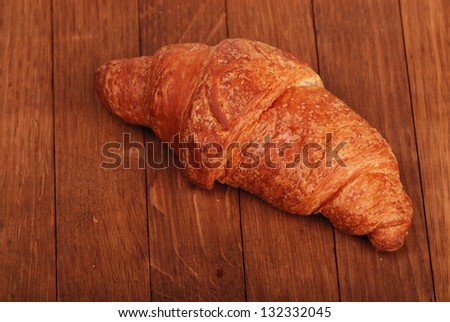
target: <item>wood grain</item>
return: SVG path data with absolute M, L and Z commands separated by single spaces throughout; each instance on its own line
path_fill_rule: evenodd
M 0 301 L 52 301 L 56 299 L 54 196 L 53 140 L 52 71 L 51 30 L 50 1 L 2 1 L 2 13 L 0 19 L 0 251 Z
M 241 1 L 235 0 L 113 0 L 35 0 L 6 0 L 1 2 L 0 29 L 0 234 L 0 301 L 149 300 L 213 301 L 324 300 L 364 301 L 427 300 L 450 301 L 450 220 L 446 214 L 450 207 L 449 124 L 450 95 L 449 22 L 450 2 L 446 0 L 280 0 Z M 130 133 L 132 141 L 154 143 L 147 151 L 149 157 L 170 158 L 150 131 L 127 125 L 109 114 L 100 104 L 93 90 L 93 79 L 96 68 L 109 59 L 151 54 L 162 45 L 180 42 L 203 42 L 215 44 L 227 36 L 257 39 L 291 52 L 319 71 L 327 87 L 363 116 L 385 136 L 398 158 L 403 182 L 414 203 L 414 222 L 405 246 L 399 253 L 376 254 L 365 238 L 347 236 L 333 230 L 330 224 L 320 216 L 305 218 L 282 213 L 249 194 L 219 185 L 212 191 L 204 191 L 190 185 L 173 166 L 165 170 L 138 169 L 137 164 L 145 161 L 143 150 L 118 149 L 131 163 L 131 169 L 102 170 L 102 146 L 109 141 L 122 142 L 124 133 Z
M 245 300 L 239 209 L 237 190 L 217 184 L 214 190 L 206 191 L 190 185 L 171 164 L 168 169 L 148 170 L 148 188 L 151 259 L 151 271 L 152 299 L 158 301 L 240 301 Z M 215 44 L 226 37 L 226 23 L 224 1 L 188 1 L 141 1 L 140 12 L 142 54 L 150 55 L 163 45 L 180 42 L 199 42 Z M 149 153 L 154 155 L 157 160 L 162 154 L 165 159 L 169 157 L 167 151 L 161 152 L 158 139 L 149 131 L 146 140 L 155 144 L 154 150 L 150 145 Z
M 401 1 L 401 7 L 412 100 L 416 130 L 426 214 L 436 295 L 436 301 L 450 301 L 450 247 L 450 219 L 447 212 L 450 207 L 450 142 L 449 138 L 450 102 L 450 60 L 449 55 L 450 33 L 450 21 L 448 17 L 450 10 L 450 1 L 421 1 Z
M 123 133 L 130 133 L 132 140 L 143 144 L 143 129 L 127 125 L 111 115 L 101 105 L 94 92 L 93 81 L 95 70 L 103 63 L 110 59 L 139 55 L 138 7 L 136 1 L 111 1 L 53 1 L 54 47 L 54 85 L 56 140 L 57 244 L 58 258 L 58 300 L 88 300 L 123 301 L 150 300 L 148 240 L 146 205 L 145 171 L 137 169 L 137 161 L 145 156 L 134 151 L 131 155 L 132 169 L 105 170 L 101 168 L 103 144 L 111 141 L 122 142 Z
M 369 243 L 361 238 L 347 236 L 337 232 L 336 241 L 341 297 L 343 301 L 433 301 L 433 290 L 419 173 L 414 128 L 409 97 L 408 80 L 403 43 L 399 9 L 397 1 L 366 1 L 344 0 L 334 1 L 316 0 L 314 5 L 320 72 L 326 87 L 352 107 L 372 125 L 378 129 L 391 145 L 398 160 L 402 179 L 405 189 L 413 201 L 414 213 L 413 223 L 405 245 L 400 251 L 392 254 L 375 253 Z
M 339 298 L 332 226 L 319 216 L 305 218 L 286 214 L 269 206 L 261 200 L 243 191 L 240 195 L 247 294 L 248 301 L 335 301 Z M 228 0 L 228 9 L 229 37 L 242 37 L 262 41 L 285 50 L 304 60 L 317 70 L 316 54 L 311 5 L 310 1 L 248 1 Z

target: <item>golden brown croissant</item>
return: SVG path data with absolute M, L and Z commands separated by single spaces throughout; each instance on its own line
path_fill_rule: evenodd
M 228 39 L 213 47 L 200 44 L 180 44 L 163 47 L 151 56 L 111 61 L 99 68 L 96 75 L 96 90 L 101 100 L 113 113 L 129 123 L 151 127 L 162 141 L 171 142 L 186 166 L 185 173 L 190 181 L 210 190 L 216 181 L 244 189 L 260 197 L 272 205 L 285 211 L 302 215 L 322 213 L 340 230 L 353 235 L 367 235 L 378 251 L 395 251 L 401 247 L 411 223 L 412 205 L 400 182 L 398 165 L 390 147 L 378 132 L 344 103 L 324 88 L 320 78 L 308 65 L 289 54 L 262 43 L 241 39 Z

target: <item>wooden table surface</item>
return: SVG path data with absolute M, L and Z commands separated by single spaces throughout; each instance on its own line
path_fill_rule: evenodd
M 0 301 L 77 301 L 81 300 L 160 301 L 450 301 L 449 128 L 450 83 L 449 24 L 450 0 L 285 0 L 281 1 L 199 0 L 190 1 L 120 0 L 2 0 L 0 21 Z M 246 192 L 219 185 L 212 191 L 205 191 L 188 184 L 174 167 L 165 170 L 139 169 L 135 164 L 144 157 L 138 152 L 130 155 L 131 169 L 106 170 L 101 168 L 103 144 L 112 141 L 122 142 L 123 133 L 129 133 L 134 142 L 159 142 L 149 130 L 125 124 L 107 112 L 94 93 L 93 78 L 96 68 L 110 59 L 150 54 L 163 45 L 180 42 L 200 42 L 214 44 L 228 37 L 242 37 L 259 40 L 291 52 L 311 65 L 321 76 L 326 87 L 346 102 L 380 131 L 391 145 L 398 159 L 403 183 L 414 204 L 413 224 L 405 245 L 398 253 L 375 253 L 365 237 L 346 236 L 335 229 L 321 216 L 301 217 L 282 213 Z

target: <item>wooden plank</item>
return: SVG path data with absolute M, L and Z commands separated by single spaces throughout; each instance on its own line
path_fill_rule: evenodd
M 450 158 L 449 124 L 450 114 L 450 60 L 449 56 L 450 24 L 448 17 L 450 10 L 450 1 L 423 1 L 416 0 L 412 1 L 401 1 L 401 9 L 411 90 L 412 103 L 416 129 L 424 198 L 428 228 L 433 272 L 436 296 L 437 301 L 450 301 L 450 247 L 450 219 L 447 213 L 450 208 Z
M 376 253 L 365 239 L 335 233 L 341 294 L 341 299 L 345 301 L 425 301 L 433 300 L 433 289 L 422 200 L 414 129 L 412 117 L 398 1 L 365 1 L 343 0 L 334 1 L 316 0 L 314 4 L 314 8 L 320 71 L 326 87 L 352 107 L 372 125 L 378 129 L 391 145 L 398 160 L 403 184 L 414 204 L 414 214 L 413 223 L 405 245 L 399 252 L 388 254 Z
M 0 152 L 0 221 L 0 301 L 52 301 L 56 299 L 55 232 L 54 208 L 53 127 L 51 24 L 51 1 L 2 1 L 2 11 L 0 22 Z
M 85 0 L 53 1 L 54 41 L 54 86 L 56 133 L 57 250 L 58 254 L 58 300 L 86 300 L 129 301 L 150 300 L 149 264 L 146 204 L 145 171 L 137 169 L 137 159 L 145 156 L 137 153 L 131 153 L 131 169 L 106 170 L 101 168 L 101 162 L 110 160 L 102 156 L 102 146 L 108 142 L 122 142 L 123 133 L 130 133 L 133 141 L 143 144 L 143 132 L 140 128 L 127 125 L 111 115 L 101 105 L 94 92 L 93 83 L 95 70 L 103 63 L 111 59 L 139 55 L 138 7 L 136 1 L 111 1 L 106 4 L 102 1 Z
M 239 211 L 237 190 L 217 184 L 213 191 L 205 191 L 190 184 L 172 164 L 168 169 L 148 170 L 149 219 L 151 243 L 151 275 L 152 299 L 159 301 L 243 301 L 245 297 Z M 161 46 L 179 42 L 199 42 L 215 44 L 226 37 L 226 19 L 224 2 L 203 0 L 189 1 L 141 1 L 140 12 L 142 48 L 142 54 L 150 55 Z M 167 153 L 161 153 L 158 140 L 148 130 L 146 140 L 156 144 L 154 150 L 150 149 L 150 153 L 154 153 L 156 160 L 162 154 L 167 157 Z
M 305 218 L 286 214 L 271 207 L 262 201 L 244 191 L 240 195 L 247 292 L 248 301 L 334 301 L 339 299 L 332 226 L 319 216 Z M 310 1 L 295 1 L 291 0 L 277 1 L 248 1 L 228 0 L 228 24 L 230 37 L 240 37 L 258 40 L 285 50 L 304 60 L 317 70 L 316 55 L 311 5 Z

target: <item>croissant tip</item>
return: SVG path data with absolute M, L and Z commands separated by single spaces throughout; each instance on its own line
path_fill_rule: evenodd
M 375 248 L 377 252 L 394 252 L 400 250 L 402 247 L 408 234 L 409 224 L 406 228 L 404 224 L 399 226 L 396 226 L 378 229 L 368 235 L 369 240 Z
M 94 87 L 97 95 L 104 106 L 111 110 L 110 101 L 110 100 L 106 92 L 106 78 L 109 67 L 112 62 L 113 61 L 111 61 L 102 65 L 96 70 L 94 80 Z
M 144 112 L 145 102 L 147 91 L 148 78 L 152 57 L 149 55 L 140 57 L 109 61 L 98 68 L 95 73 L 94 87 L 99 98 L 103 105 L 115 115 L 132 124 L 145 125 L 148 123 L 147 116 Z

